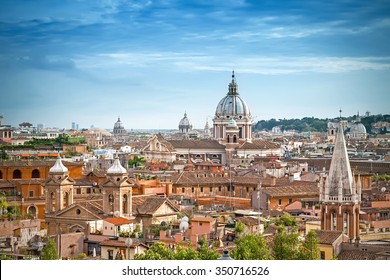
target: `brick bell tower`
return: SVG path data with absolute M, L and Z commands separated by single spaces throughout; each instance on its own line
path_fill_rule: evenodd
M 357 184 L 352 173 L 349 160 L 343 131 L 344 131 L 343 123 L 340 121 L 339 127 L 337 132 L 334 150 L 328 176 L 322 177 L 319 184 L 321 209 L 321 230 L 327 230 L 342 231 L 347 235 L 351 241 L 355 241 L 359 240 L 359 216 L 361 197 L 361 185 L 360 176 Z

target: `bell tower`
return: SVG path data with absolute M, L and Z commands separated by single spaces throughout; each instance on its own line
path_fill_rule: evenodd
M 45 183 L 46 195 L 46 208 L 45 212 L 50 213 L 59 211 L 72 204 L 73 204 L 73 196 L 74 180 L 69 177 L 69 173 L 67 168 L 63 164 L 59 155 L 54 165 L 50 168 L 49 173 L 48 179 Z
M 132 217 L 132 187 L 134 184 L 129 178 L 127 171 L 121 164 L 119 160 L 118 156 L 116 156 L 112 166 L 107 170 L 106 179 L 102 186 L 103 192 L 103 212 L 107 215 L 111 215 L 124 217 L 128 218 Z
M 328 176 L 322 177 L 319 183 L 321 210 L 321 230 L 328 230 L 341 231 L 348 235 L 351 241 L 355 241 L 359 239 L 359 216 L 361 197 L 361 186 L 360 177 L 357 184 L 352 173 L 349 160 L 343 130 L 344 132 L 343 122 L 340 121 L 336 137 L 334 150 Z

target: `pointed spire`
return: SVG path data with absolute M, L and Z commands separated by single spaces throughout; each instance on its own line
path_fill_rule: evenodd
M 340 120 L 340 126 L 337 133 L 335 145 L 331 163 L 329 171 L 329 175 L 326 181 L 326 186 L 329 196 L 339 196 L 339 188 L 341 188 L 343 196 L 347 195 L 348 196 L 352 195 L 353 191 L 353 184 L 355 184 L 352 174 L 349 160 L 345 140 L 341 121 Z
M 61 159 L 60 154 L 58 154 L 57 159 L 54 165 L 50 168 L 49 173 L 67 173 L 68 171 L 68 170 L 63 164 Z

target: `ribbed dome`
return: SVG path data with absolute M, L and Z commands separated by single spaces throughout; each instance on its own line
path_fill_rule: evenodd
M 179 125 L 179 131 L 182 133 L 188 133 L 191 129 L 192 131 L 192 125 L 189 119 L 188 118 L 186 113 L 185 113 L 183 118 L 180 120 Z
M 366 130 L 365 126 L 361 123 L 355 123 L 351 126 L 350 131 L 350 133 L 355 133 L 366 134 Z
M 125 134 L 126 132 L 126 131 L 119 117 L 118 118 L 118 119 L 116 123 L 114 125 L 113 133 L 116 134 Z
M 49 173 L 53 174 L 54 173 L 67 173 L 68 171 L 68 170 L 63 164 L 61 160 L 61 157 L 58 155 L 57 159 L 54 165 L 50 168 Z
M 124 129 L 124 127 L 119 117 L 118 118 L 118 119 L 116 123 L 114 124 L 114 128 L 119 129 Z
M 238 92 L 238 86 L 235 79 L 234 71 L 232 75 L 232 80 L 229 84 L 229 91 L 225 97 L 219 102 L 216 109 L 216 114 L 215 112 L 216 117 L 234 117 L 238 119 L 250 116 L 250 111 L 248 106 L 244 100 L 240 96 Z
M 190 126 L 191 124 L 188 118 L 186 113 L 185 113 L 183 118 L 180 120 L 179 125 L 180 126 Z

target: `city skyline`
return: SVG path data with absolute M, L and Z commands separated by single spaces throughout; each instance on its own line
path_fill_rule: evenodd
M 336 118 L 341 107 L 345 116 L 369 111 L 373 114 L 388 113 L 390 78 L 390 3 L 383 1 L 303 1 L 260 1 L 188 1 L 184 2 L 163 0 L 159 1 L 56 1 L 40 0 L 36 1 L 6 0 L 1 2 L 0 23 L 0 112 L 4 117 L 4 123 L 16 126 L 22 122 L 43 123 L 48 127 L 70 128 L 73 121 L 81 128 L 98 127 L 111 129 L 119 116 L 126 129 L 176 129 L 185 112 L 195 128 L 203 128 L 207 120 L 211 126 L 217 104 L 227 93 L 232 71 L 235 71 L 240 95 L 249 106 L 254 120 L 309 117 Z

